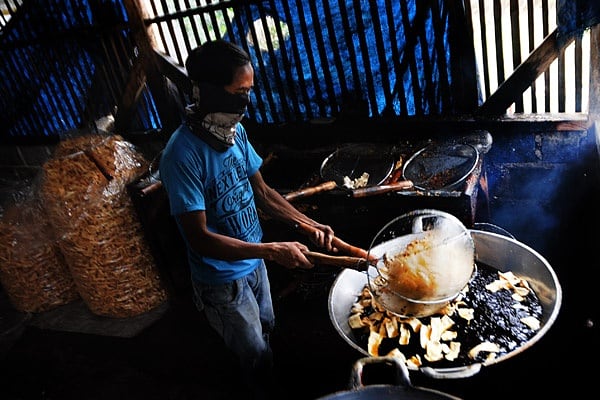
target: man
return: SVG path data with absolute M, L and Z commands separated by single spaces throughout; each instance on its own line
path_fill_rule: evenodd
M 237 355 L 248 384 L 255 385 L 268 375 L 272 362 L 268 336 L 274 326 L 275 320 L 269 282 L 264 260 L 269 260 L 288 268 L 310 268 L 314 265 L 304 256 L 308 246 L 298 242 L 276 242 L 262 243 L 262 231 L 256 207 L 273 218 L 290 225 L 307 224 L 315 228 L 310 241 L 329 251 L 337 251 L 332 245 L 333 231 L 329 226 L 318 223 L 300 212 L 264 181 L 259 170 L 262 160 L 248 140 L 246 131 L 240 123 L 249 103 L 249 93 L 254 84 L 254 72 L 248 54 L 238 46 L 224 40 L 216 40 L 205 43 L 191 52 L 186 62 L 186 69 L 193 86 L 193 104 L 186 108 L 186 121 L 174 132 L 164 149 L 160 162 L 160 178 L 169 196 L 170 208 L 186 244 L 195 301 L 199 310 L 204 310 L 210 324 L 224 340 L 225 344 Z

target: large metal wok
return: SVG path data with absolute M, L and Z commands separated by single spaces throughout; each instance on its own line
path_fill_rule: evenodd
M 539 330 L 525 343 L 509 352 L 484 362 L 475 362 L 469 365 L 446 368 L 420 367 L 419 371 L 432 378 L 462 378 L 474 375 L 480 371 L 481 367 L 498 363 L 506 360 L 526 350 L 542 338 L 551 327 L 558 316 L 562 299 L 562 290 L 555 273 L 547 261 L 534 250 L 519 241 L 496 233 L 474 230 L 470 230 L 475 244 L 476 262 L 480 262 L 504 272 L 509 271 L 526 279 L 538 297 L 543 309 Z M 352 305 L 367 282 L 367 273 L 376 274 L 372 266 L 366 273 L 350 269 L 342 270 L 335 280 L 330 290 L 328 302 L 330 318 L 336 330 L 349 345 L 364 355 L 370 355 L 360 344 L 348 323 L 348 319 Z

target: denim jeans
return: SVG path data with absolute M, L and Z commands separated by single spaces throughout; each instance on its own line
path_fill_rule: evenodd
M 193 281 L 193 287 L 196 305 L 199 310 L 204 309 L 208 322 L 223 339 L 226 345 L 239 358 L 240 364 L 245 380 L 252 385 L 268 385 L 272 369 L 272 353 L 269 341 L 269 335 L 274 328 L 275 318 L 266 266 L 264 260 L 257 269 L 248 275 L 235 281 L 220 285 L 209 285 Z

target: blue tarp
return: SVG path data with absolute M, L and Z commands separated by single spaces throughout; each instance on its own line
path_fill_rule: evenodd
M 287 26 L 289 34 L 272 53 L 247 46 L 256 70 L 254 97 L 247 117 L 259 123 L 283 123 L 334 117 L 348 109 L 360 109 L 369 117 L 388 115 L 442 114 L 451 108 L 452 100 L 444 97 L 452 80 L 448 27 L 449 13 L 443 0 L 372 1 L 344 0 L 286 1 L 234 2 L 232 28 L 224 37 L 237 42 L 245 42 L 251 25 L 266 15 Z M 127 15 L 121 0 L 88 1 L 84 0 L 30 0 L 15 14 L 14 23 L 0 35 L 0 109 L 7 118 L 2 129 L 2 136 L 36 135 L 49 136 L 73 129 L 112 112 L 116 104 L 103 104 L 119 95 L 128 77 L 120 76 L 121 82 L 105 82 L 106 71 L 114 67 L 109 63 L 121 62 L 100 49 L 100 37 L 93 34 L 95 27 L 122 27 L 121 35 L 128 36 Z M 151 92 L 144 91 L 133 130 L 148 130 L 162 127 Z M 82 32 L 81 37 L 74 37 L 72 32 Z M 63 40 L 50 39 L 62 36 Z

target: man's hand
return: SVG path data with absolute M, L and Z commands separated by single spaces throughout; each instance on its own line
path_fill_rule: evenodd
M 315 265 L 303 254 L 309 250 L 307 246 L 299 242 L 271 242 L 270 256 L 269 259 L 289 269 L 301 268 L 302 269 L 310 269 Z
M 309 235 L 309 239 L 316 245 L 320 247 L 325 249 L 330 252 L 337 252 L 337 248 L 332 245 L 332 241 L 334 237 L 334 231 L 329 225 L 325 225 L 317 223 L 312 226 L 315 228 Z

